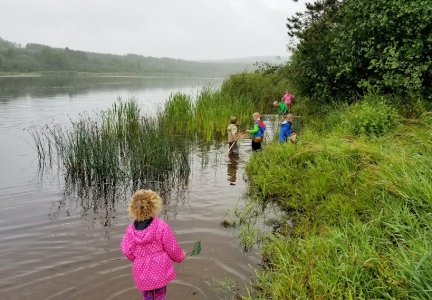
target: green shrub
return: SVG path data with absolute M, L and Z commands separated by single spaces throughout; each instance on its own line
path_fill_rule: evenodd
M 379 97 L 372 95 L 367 95 L 363 102 L 352 105 L 346 110 L 344 117 L 342 121 L 342 126 L 346 128 L 351 133 L 355 135 L 361 135 L 363 134 L 371 136 L 380 136 L 389 132 L 398 124 L 398 115 L 395 109 L 386 104 L 383 99 L 379 99 Z
M 289 76 L 300 95 L 310 97 L 314 102 L 327 103 L 335 101 L 354 102 L 370 91 L 377 91 L 386 95 L 394 95 L 404 98 L 407 103 L 418 97 L 430 100 L 432 85 L 432 40 L 431 36 L 432 22 L 432 7 L 428 1 L 418 0 L 405 1 L 401 0 L 350 0 L 346 1 L 334 0 L 320 0 L 307 3 L 304 11 L 288 18 L 288 34 L 298 41 L 293 47 Z

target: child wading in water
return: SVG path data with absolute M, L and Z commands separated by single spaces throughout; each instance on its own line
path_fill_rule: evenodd
M 278 107 L 278 115 L 282 117 L 280 118 L 283 120 L 289 112 L 288 107 L 285 103 L 281 101 L 281 102 L 274 101 L 273 104 L 273 105 L 275 108 Z
M 238 153 L 238 130 L 236 125 L 237 121 L 237 118 L 232 116 L 230 122 L 232 123 L 229 125 L 227 130 L 228 132 L 228 137 L 229 149 L 231 149 L 229 153 L 230 154 L 234 154 Z M 234 142 L 234 146 L 233 144 Z
M 293 116 L 292 114 L 288 114 L 286 117 L 286 119 L 281 125 L 279 138 L 279 142 L 282 143 L 287 142 L 291 134 L 292 128 Z
M 246 132 L 249 132 L 252 140 L 252 149 L 253 151 L 257 151 L 261 150 L 261 142 L 263 141 L 265 129 L 266 129 L 266 125 L 260 120 L 260 114 L 256 111 L 253 115 L 254 122 L 253 129 L 249 130 L 246 130 Z
M 144 300 L 166 300 L 166 285 L 177 276 L 172 261 L 179 262 L 183 261 L 187 257 L 178 244 L 169 225 L 161 219 L 157 218 L 157 214 L 162 204 L 160 197 L 154 191 L 148 190 L 139 190 L 131 198 L 128 209 L 130 216 L 136 220 L 127 227 L 121 246 L 122 252 L 129 260 L 133 262 L 132 270 L 133 276 L 137 289 L 142 290 Z

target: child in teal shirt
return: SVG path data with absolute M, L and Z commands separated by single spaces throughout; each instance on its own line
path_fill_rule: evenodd
M 281 102 L 274 101 L 273 104 L 273 105 L 275 108 L 278 107 L 278 115 L 281 116 L 282 121 L 285 118 L 289 111 L 288 107 L 285 103 L 281 101 Z

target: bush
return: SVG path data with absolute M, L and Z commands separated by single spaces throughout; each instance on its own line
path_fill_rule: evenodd
M 387 105 L 382 98 L 372 95 L 367 95 L 363 102 L 352 105 L 348 108 L 344 115 L 342 122 L 342 124 L 351 134 L 358 135 L 380 136 L 392 130 L 398 123 L 398 115 L 395 109 Z
M 288 19 L 289 35 L 297 38 L 300 42 L 292 48 L 293 52 L 290 77 L 300 95 L 310 97 L 313 101 L 324 103 L 335 101 L 352 102 L 372 90 L 378 90 L 383 94 L 400 96 L 410 102 L 413 96 L 431 101 L 429 97 L 432 89 L 432 7 L 428 1 L 418 0 L 405 1 L 401 0 L 317 0 L 306 4 L 306 10 Z

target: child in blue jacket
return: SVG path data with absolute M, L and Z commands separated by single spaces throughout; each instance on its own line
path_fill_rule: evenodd
M 288 114 L 286 117 L 286 118 L 282 124 L 281 125 L 279 138 L 279 142 L 282 143 L 287 142 L 288 139 L 291 134 L 292 130 L 293 115 L 292 114 Z

